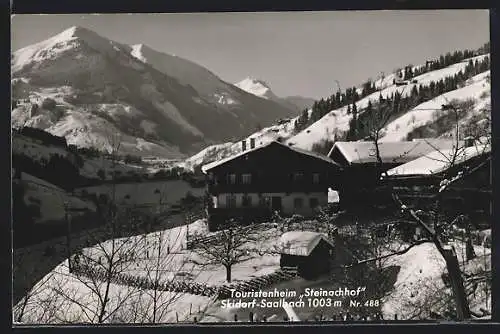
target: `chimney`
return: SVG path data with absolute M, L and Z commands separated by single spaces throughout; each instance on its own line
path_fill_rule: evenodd
M 251 138 L 250 141 L 250 149 L 254 149 L 255 147 L 255 138 Z
M 242 151 L 246 151 L 246 140 L 242 140 L 241 144 L 242 146 Z

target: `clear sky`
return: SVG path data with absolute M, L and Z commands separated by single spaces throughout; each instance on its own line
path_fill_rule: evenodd
M 329 96 L 336 88 L 335 80 L 339 81 L 343 88 L 360 84 L 368 78 L 376 78 L 382 71 L 388 73 L 409 63 L 417 64 L 446 52 L 467 48 L 477 48 L 489 40 L 489 14 L 487 10 L 448 10 L 444 11 L 373 11 L 238 13 L 151 14 L 61 15 L 15 15 L 12 19 L 12 51 L 45 39 L 75 25 L 88 28 L 103 36 L 122 43 L 135 44 L 142 43 L 160 51 L 186 58 L 204 66 L 226 81 L 235 83 L 249 76 L 266 81 L 278 96 L 300 95 L 317 98 Z

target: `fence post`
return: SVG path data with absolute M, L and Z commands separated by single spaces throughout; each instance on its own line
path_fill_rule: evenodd
M 176 312 L 176 320 L 177 324 L 179 321 L 178 316 L 178 312 Z
M 398 317 L 396 313 L 394 316 L 394 320 L 398 320 Z
M 192 303 L 190 303 L 189 315 L 193 314 L 192 313 Z

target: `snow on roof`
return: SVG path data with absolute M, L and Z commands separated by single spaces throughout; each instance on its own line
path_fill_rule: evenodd
M 279 145 L 293 151 L 306 155 L 319 159 L 332 164 L 336 164 L 334 161 L 327 157 L 320 154 L 314 152 L 301 149 L 284 144 L 277 141 L 271 141 L 267 143 L 256 147 L 252 149 L 248 149 L 237 154 L 202 166 L 202 172 L 205 173 L 209 170 L 226 163 L 244 155 L 263 149 L 272 145 Z
M 387 171 L 387 176 L 431 175 L 445 171 L 446 169 L 450 167 L 451 161 L 455 150 L 449 149 L 447 150 L 436 150 L 427 154 L 424 156 L 399 166 Z M 490 153 L 491 149 L 490 145 L 484 144 L 459 149 L 456 156 L 455 164 L 460 164 L 472 158 L 485 154 Z
M 325 234 L 315 232 L 307 231 L 291 231 L 283 234 L 280 238 L 278 243 L 281 250 L 279 251 L 283 254 L 303 256 L 309 256 L 314 249 L 319 243 L 322 239 L 323 240 L 333 247 L 333 245 L 327 238 Z
M 435 150 L 450 149 L 455 145 L 455 141 L 447 139 L 417 139 L 419 140 L 395 142 L 379 142 L 378 146 L 383 163 L 404 163 L 420 157 Z M 370 141 L 358 141 L 354 142 L 336 142 L 328 154 L 330 158 L 336 147 L 345 158 L 349 164 L 362 163 L 373 163 L 377 162 L 375 142 Z

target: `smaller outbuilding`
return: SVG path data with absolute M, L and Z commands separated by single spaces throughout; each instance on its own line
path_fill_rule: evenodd
M 291 231 L 283 234 L 279 240 L 280 252 L 280 267 L 297 267 L 299 276 L 308 279 L 314 279 L 322 275 L 328 274 L 330 270 L 330 261 L 334 254 L 334 246 L 333 242 L 329 240 L 327 236 L 321 233 L 306 231 Z

